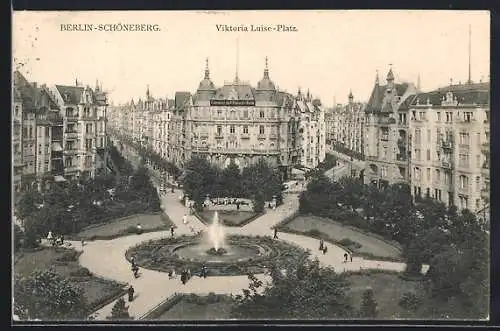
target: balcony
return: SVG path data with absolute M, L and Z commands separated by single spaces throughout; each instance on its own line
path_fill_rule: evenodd
M 402 162 L 406 162 L 408 159 L 407 155 L 405 154 L 407 153 L 403 153 L 401 154 L 397 154 L 396 157 L 396 161 Z
M 264 134 L 258 134 L 257 139 L 260 140 L 265 140 L 266 139 L 266 135 Z
M 447 169 L 452 169 L 452 163 L 448 161 L 441 161 L 441 167 Z
M 440 144 L 438 144 L 438 146 L 444 149 L 452 149 L 453 147 L 453 145 L 452 140 L 442 140 Z
M 270 134 L 269 139 L 272 140 L 277 140 L 278 139 L 278 135 L 276 134 Z
M 73 155 L 78 154 L 78 149 L 74 148 L 67 148 L 63 151 L 64 155 Z
M 242 133 L 240 136 L 241 139 L 250 139 L 250 134 L 248 133 Z
M 218 133 L 215 135 L 215 139 L 224 139 L 224 135 L 222 133 Z

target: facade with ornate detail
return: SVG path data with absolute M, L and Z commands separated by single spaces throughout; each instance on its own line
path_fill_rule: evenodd
M 97 84 L 94 90 L 87 86 L 66 86 L 62 85 L 48 86 L 28 82 L 20 72 L 14 72 L 13 134 L 14 190 L 20 190 L 24 187 L 35 184 L 40 191 L 52 181 L 91 177 L 104 172 L 106 168 L 106 117 L 107 103 L 106 94 Z
M 364 138 L 365 144 L 364 152 L 366 163 L 365 182 L 374 184 L 380 187 L 384 187 L 390 184 L 400 182 L 410 182 L 410 170 L 409 145 L 411 140 L 409 132 L 409 107 L 413 96 L 417 93 L 417 89 L 412 83 L 396 83 L 392 67 L 386 77 L 387 85 L 380 85 L 378 74 L 376 78 L 375 85 L 365 110 L 365 134 Z
M 332 109 L 329 110 L 326 123 L 327 127 L 327 139 L 329 144 L 335 149 L 336 147 L 349 150 L 355 152 L 359 155 L 363 155 L 364 153 L 365 111 L 365 104 L 361 102 L 355 102 L 352 90 L 348 96 L 348 105 L 337 105 Z
M 461 209 L 467 209 L 477 212 L 488 206 L 489 201 L 483 198 L 489 197 L 489 169 L 483 169 L 489 165 L 488 155 L 489 147 L 489 105 L 490 83 L 473 83 L 451 85 L 428 93 L 420 93 L 415 95 L 410 105 L 410 127 L 412 138 L 412 151 L 411 155 L 412 171 L 411 182 L 413 194 L 417 196 L 428 196 L 439 200 L 448 205 L 454 205 Z
M 313 99 L 310 94 L 294 96 L 288 93 L 278 90 L 270 78 L 266 60 L 263 77 L 255 87 L 239 79 L 237 74 L 235 80 L 218 87 L 211 81 L 207 60 L 204 78 L 200 83 L 196 92 L 176 92 L 173 100 L 164 100 L 151 112 L 141 110 L 142 101 L 134 104 L 128 115 L 132 120 L 127 131 L 122 128 L 118 130 L 161 151 L 160 155 L 181 167 L 194 155 L 203 156 L 223 168 L 233 161 L 242 168 L 254 163 L 261 157 L 265 158 L 271 166 L 280 169 L 286 178 L 290 173 L 292 166 L 300 164 L 312 168 L 325 158 L 325 129 L 324 112 L 319 99 Z M 126 121 L 113 120 L 118 127 L 123 126 Z
M 240 168 L 255 163 L 260 158 L 265 158 L 271 166 L 279 168 L 285 178 L 290 174 L 292 166 L 300 164 L 307 167 L 314 167 L 325 158 L 325 138 L 324 113 L 319 100 L 313 100 L 309 93 L 305 97 L 300 94 L 296 97 L 288 93 L 279 91 L 270 78 L 267 59 L 263 77 L 254 88 L 249 83 L 241 81 L 236 74 L 233 82 L 225 82 L 223 86 L 217 88 L 211 80 L 207 61 L 205 76 L 195 93 L 178 92 L 175 97 L 175 108 L 171 123 L 171 140 L 172 160 L 181 165 L 193 155 L 201 155 L 206 157 L 213 163 L 223 167 L 234 161 Z

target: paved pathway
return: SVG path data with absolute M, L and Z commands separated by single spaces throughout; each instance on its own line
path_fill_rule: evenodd
M 83 250 L 79 260 L 80 264 L 88 269 L 97 276 L 129 284 L 136 289 L 136 298 L 128 304 L 130 313 L 135 319 L 139 319 L 160 303 L 176 293 L 189 293 L 206 294 L 210 292 L 222 294 L 241 294 L 242 289 L 247 288 L 249 283 L 247 276 L 227 276 L 211 277 L 204 279 L 193 277 L 186 285 L 182 285 L 179 278 L 169 279 L 167 274 L 153 270 L 141 269 L 139 278 L 135 279 L 130 269 L 130 264 L 125 258 L 126 250 L 142 242 L 170 236 L 170 231 L 161 231 L 135 235 L 131 235 L 110 240 L 99 240 L 88 242 L 83 248 L 79 242 L 75 242 L 71 245 L 79 250 Z M 317 257 L 322 264 L 330 266 L 339 272 L 364 269 L 381 269 L 402 271 L 406 265 L 401 263 L 367 260 L 356 256 L 352 262 L 343 263 L 344 249 L 328 243 L 328 253 L 324 255 L 318 250 L 319 240 L 304 236 L 286 233 L 278 233 L 280 239 L 310 250 L 313 257 Z M 227 234 L 262 235 L 273 236 L 272 226 L 295 213 L 298 207 L 298 194 L 285 194 L 284 203 L 274 210 L 266 209 L 266 213 L 250 223 L 240 228 L 225 228 Z M 194 216 L 188 216 L 189 224 L 183 224 L 182 219 L 186 213 L 186 209 L 179 201 L 180 189 L 173 193 L 168 193 L 162 197 L 162 208 L 176 226 L 175 235 L 190 234 L 204 229 L 205 225 Z M 103 320 L 110 315 L 114 302 L 96 312 L 93 317 L 98 320 Z M 265 275 L 256 275 L 261 279 L 265 279 Z

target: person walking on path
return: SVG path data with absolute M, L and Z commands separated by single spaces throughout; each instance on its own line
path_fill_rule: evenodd
M 322 239 L 321 238 L 319 246 L 319 250 L 322 251 L 324 247 L 324 240 Z
M 278 239 L 278 230 L 275 226 L 274 230 L 274 234 L 273 239 Z
M 348 260 L 348 254 L 346 253 L 344 253 L 344 262 L 345 264 Z
M 128 301 L 131 302 L 133 301 L 134 297 L 134 293 L 135 291 L 132 285 L 128 288 Z
M 183 270 L 181 273 L 181 281 L 183 285 L 185 285 L 187 281 L 187 274 L 186 270 Z
M 174 228 L 173 224 L 170 228 L 172 238 L 173 236 L 174 238 Z
M 353 262 L 353 256 L 354 255 L 350 254 L 350 262 Z
M 325 255 L 327 252 L 327 247 L 325 244 L 323 247 L 323 254 Z

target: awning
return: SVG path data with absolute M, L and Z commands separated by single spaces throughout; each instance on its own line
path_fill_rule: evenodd
M 66 180 L 63 176 L 57 175 L 55 176 L 54 177 L 54 181 L 57 182 L 65 182 Z
M 54 142 L 52 145 L 52 150 L 58 152 L 63 151 L 63 149 L 61 143 L 57 142 Z

